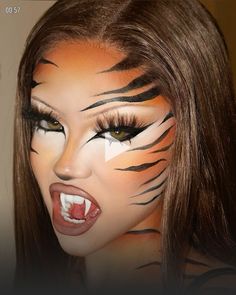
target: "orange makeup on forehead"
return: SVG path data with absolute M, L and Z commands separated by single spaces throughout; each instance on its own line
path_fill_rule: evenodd
M 36 96 L 40 98 L 45 99 L 45 103 L 67 112 L 76 111 L 88 117 L 97 113 L 101 113 L 112 107 L 125 105 L 134 106 L 138 105 L 149 106 L 155 106 L 166 108 L 166 101 L 160 94 L 160 88 L 157 83 L 153 73 L 142 68 L 139 61 L 136 60 L 113 47 L 109 47 L 87 42 L 61 42 L 41 59 L 36 67 L 32 87 L 32 96 Z
M 142 72 L 135 62 L 128 61 L 126 55 L 113 47 L 99 46 L 90 44 L 86 42 L 79 42 L 75 43 L 60 43 L 57 47 L 45 54 L 45 55 L 36 66 L 34 73 L 34 80 L 32 84 L 33 91 L 38 86 L 42 84 L 47 84 L 49 88 L 53 85 L 58 88 L 58 92 L 62 92 L 59 90 L 63 82 L 68 82 L 68 90 L 73 83 L 73 88 L 77 87 L 79 94 L 80 92 L 87 102 L 101 100 L 103 96 L 109 97 L 119 93 L 132 93 L 132 91 L 138 91 L 138 88 L 144 87 L 150 83 L 150 78 Z M 89 100 L 86 98 L 91 98 L 95 98 Z

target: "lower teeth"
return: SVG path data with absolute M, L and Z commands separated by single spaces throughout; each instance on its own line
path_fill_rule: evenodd
M 80 224 L 85 222 L 85 220 L 84 219 L 80 220 L 74 219 L 69 218 L 71 217 L 63 216 L 64 220 L 68 222 L 70 222 L 76 224 Z

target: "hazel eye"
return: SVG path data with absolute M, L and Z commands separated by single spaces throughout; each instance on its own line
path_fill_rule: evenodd
M 116 129 L 118 130 L 111 131 L 109 132 L 111 137 L 117 140 L 122 141 L 126 140 L 127 138 L 130 134 L 130 133 L 123 130 L 122 130 Z
M 62 132 L 64 130 L 62 125 L 56 120 L 49 121 L 45 120 L 40 120 L 37 127 L 40 129 L 42 129 L 46 131 Z

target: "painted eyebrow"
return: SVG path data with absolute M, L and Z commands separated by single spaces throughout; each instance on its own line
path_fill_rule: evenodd
M 153 79 L 153 77 L 149 74 L 151 73 L 146 73 L 136 78 L 129 83 L 124 87 L 117 89 L 100 93 L 94 96 L 109 95 L 107 94 L 120 93 L 124 93 L 130 91 L 134 89 L 140 88 L 149 84 L 152 83 Z
M 137 95 L 133 96 L 121 96 L 103 100 L 97 102 L 81 110 L 81 112 L 98 107 L 105 104 L 116 102 L 127 102 L 132 103 L 137 102 L 141 102 L 154 99 L 155 98 L 160 95 L 161 91 L 159 86 L 155 86 L 150 89 Z
M 131 58 L 129 55 L 122 60 L 110 68 L 102 71 L 101 72 L 97 72 L 99 73 L 97 74 L 104 73 L 115 71 L 122 71 L 132 69 L 137 67 L 141 65 L 141 61 L 137 59 Z

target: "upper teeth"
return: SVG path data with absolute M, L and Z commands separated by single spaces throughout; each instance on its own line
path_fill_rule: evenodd
M 80 205 L 84 203 L 85 201 L 85 211 L 84 215 L 86 216 L 91 206 L 91 201 L 81 196 L 77 195 L 70 195 L 63 193 L 60 194 L 60 199 L 63 209 L 67 212 L 70 207 L 73 203 L 80 204 Z

